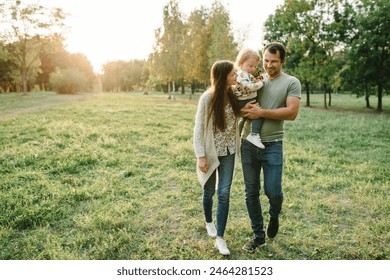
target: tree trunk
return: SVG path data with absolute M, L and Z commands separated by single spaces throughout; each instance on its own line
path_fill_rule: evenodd
M 169 101 L 171 98 L 171 82 L 169 81 L 167 82 L 168 96 Z
M 371 108 L 369 99 L 369 95 L 366 91 L 365 99 L 366 103 L 366 108 Z
M 194 94 L 195 92 L 195 81 L 193 80 L 191 84 L 191 94 Z
M 310 107 L 310 87 L 308 82 L 305 82 L 306 96 L 307 97 L 306 100 L 306 107 Z
M 176 101 L 175 95 L 176 93 L 176 85 L 174 81 L 172 83 L 172 88 L 173 100 Z
M 370 94 L 369 96 L 368 86 L 366 82 L 365 87 L 365 94 L 366 108 L 371 108 L 369 98 Z
M 327 88 L 328 87 L 324 86 L 324 108 L 327 109 Z
M 195 89 L 195 82 L 196 81 L 192 80 L 191 85 L 191 92 L 189 97 L 190 101 L 192 98 L 193 93 L 194 95 Z
M 27 71 L 26 67 L 22 67 L 22 81 L 23 91 L 23 95 L 27 95 Z
M 383 112 L 382 103 L 383 86 L 382 82 L 379 82 L 378 85 L 378 102 L 377 111 L 379 112 Z
M 330 108 L 331 106 L 331 102 L 332 98 L 331 91 L 332 90 L 328 89 L 329 100 L 328 104 Z

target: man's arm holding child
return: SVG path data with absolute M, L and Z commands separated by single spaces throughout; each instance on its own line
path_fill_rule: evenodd
M 241 110 L 242 116 L 251 119 L 264 118 L 268 119 L 281 120 L 295 120 L 298 114 L 299 109 L 300 105 L 300 98 L 293 96 L 287 97 L 286 102 L 286 107 L 283 107 L 275 109 L 263 109 L 254 101 L 247 103 Z

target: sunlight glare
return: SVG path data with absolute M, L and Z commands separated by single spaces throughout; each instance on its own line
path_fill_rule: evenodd
M 100 72 L 101 65 L 109 61 L 118 60 L 146 59 L 153 50 L 154 36 L 154 31 L 162 25 L 162 9 L 170 0 L 146 0 L 138 1 L 112 0 L 108 1 L 102 0 L 98 1 L 60 0 L 41 0 L 41 4 L 61 8 L 69 14 L 67 21 L 70 31 L 65 35 L 66 39 L 67 50 L 71 52 L 80 52 L 86 55 L 91 62 L 96 72 Z M 278 4 L 282 4 L 284 0 L 267 0 L 263 1 L 253 0 L 221 0 L 222 4 L 230 11 L 233 31 L 238 33 L 238 38 L 245 38 L 242 46 L 261 49 L 262 25 L 269 14 L 273 13 Z M 195 1 L 179 0 L 180 9 L 185 16 L 189 15 L 192 11 L 203 6 L 210 9 L 212 2 L 208 0 L 199 0 Z M 242 37 L 242 33 L 247 34 Z

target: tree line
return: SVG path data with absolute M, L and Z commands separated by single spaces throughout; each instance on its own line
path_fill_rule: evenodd
M 340 92 L 350 92 L 360 96 L 364 96 L 366 107 L 371 107 L 370 96 L 377 96 L 377 111 L 382 112 L 382 96 L 389 93 L 390 45 L 390 2 L 386 0 L 285 0 L 267 20 L 264 25 L 264 44 L 274 41 L 282 42 L 287 47 L 288 57 L 283 71 L 296 76 L 301 80 L 306 99 L 306 106 L 310 106 L 310 95 L 315 91 L 323 91 L 324 107 L 331 106 L 332 94 Z M 186 85 L 191 87 L 191 94 L 198 88 L 204 88 L 209 83 L 209 69 L 213 62 L 219 59 L 235 59 L 241 45 L 234 37 L 228 12 L 219 1 L 215 1 L 210 10 L 202 7 L 191 12 L 189 16 L 185 16 L 180 10 L 177 1 L 172 0 L 163 8 L 163 25 L 156 30 L 154 49 L 147 60 L 138 69 L 141 84 L 146 87 L 153 87 L 171 94 L 181 88 L 182 94 Z M 123 69 L 121 77 L 126 77 L 127 68 L 118 67 L 116 71 Z M 126 79 L 120 79 L 117 83 L 125 83 Z M 112 78 L 106 79 L 112 83 Z
M 375 95 L 377 99 L 377 110 L 382 112 L 382 96 L 389 93 L 390 2 L 385 0 L 285 0 L 267 20 L 264 25 L 264 44 L 273 41 L 279 41 L 285 44 L 289 56 L 283 70 L 296 76 L 301 80 L 306 97 L 306 105 L 310 107 L 310 93 L 320 90 L 324 93 L 324 108 L 331 106 L 332 93 L 351 91 L 358 96 L 365 96 L 366 107 L 371 107 L 370 96 Z M 234 60 L 242 44 L 232 29 L 229 11 L 217 0 L 213 2 L 211 8 L 200 7 L 187 15 L 181 13 L 178 0 L 170 0 L 163 8 L 163 25 L 155 30 L 155 40 L 152 51 L 147 60 L 109 61 L 102 66 L 103 72 L 100 77 L 104 91 L 127 91 L 137 88 L 161 90 L 168 93 L 169 97 L 175 92 L 180 91 L 184 93 L 186 87 L 190 88 L 192 94 L 199 89 L 204 89 L 209 84 L 209 70 L 213 62 L 219 59 Z M 0 7 L 0 14 L 7 24 L 12 23 L 12 28 L 0 34 L 0 91 L 19 90 L 27 91 L 37 84 L 43 90 L 71 91 L 90 90 L 96 80 L 91 64 L 83 54 L 71 54 L 65 50 L 61 30 L 66 15 L 59 9 L 50 10 L 38 5 L 23 5 L 18 1 L 6 0 Z M 239 34 L 242 38 L 246 34 Z
M 62 10 L 58 8 L 50 9 L 38 4 L 26 4 L 21 1 L 7 0 L 0 4 L 0 47 L 0 92 L 28 92 L 38 87 L 38 90 L 54 90 L 60 93 L 72 93 L 91 90 L 96 78 L 91 64 L 85 55 L 80 53 L 70 53 L 65 48 L 62 34 L 66 28 L 64 21 L 66 16 Z
M 183 94 L 186 85 L 190 86 L 192 94 L 198 87 L 205 88 L 209 82 L 209 69 L 214 62 L 219 59 L 227 59 L 234 60 L 238 52 L 238 44 L 235 40 L 232 29 L 230 16 L 228 11 L 219 1 L 215 1 L 210 9 L 202 7 L 191 12 L 188 17 L 182 13 L 176 0 L 171 0 L 163 7 L 163 25 L 155 30 L 155 41 L 152 52 L 147 60 L 142 62 L 137 60 L 127 62 L 121 61 L 109 62 L 103 66 L 103 86 L 105 90 L 125 90 L 132 86 L 142 86 L 146 88 L 151 88 L 168 92 L 169 96 L 180 88 Z
M 264 27 L 265 31 L 265 42 L 276 40 L 286 44 L 289 57 L 285 66 L 285 70 L 295 75 L 301 80 L 306 96 L 306 105 L 310 107 L 310 93 L 313 88 L 318 87 L 324 91 L 324 108 L 331 105 L 332 92 L 351 91 L 359 96 L 365 95 L 366 107 L 370 107 L 370 95 L 376 95 L 378 100 L 377 110 L 382 112 L 382 96 L 389 93 L 390 45 L 390 2 L 385 0 L 285 0 L 284 4 L 278 8 L 267 20 Z

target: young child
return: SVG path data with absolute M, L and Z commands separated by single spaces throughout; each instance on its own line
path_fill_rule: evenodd
M 260 61 L 260 55 L 255 51 L 251 49 L 243 49 L 238 55 L 236 60 L 237 74 L 237 83 L 235 87 L 235 94 L 238 99 L 240 108 L 244 107 L 248 102 L 253 100 L 257 100 L 257 90 L 263 87 L 262 76 L 254 77 L 253 75 L 256 71 L 258 65 Z M 252 120 L 252 130 L 246 139 L 253 144 L 261 149 L 265 148 L 261 140 L 260 135 L 260 131 L 263 120 L 261 119 Z M 243 118 L 239 124 L 239 133 L 241 134 L 246 118 Z

